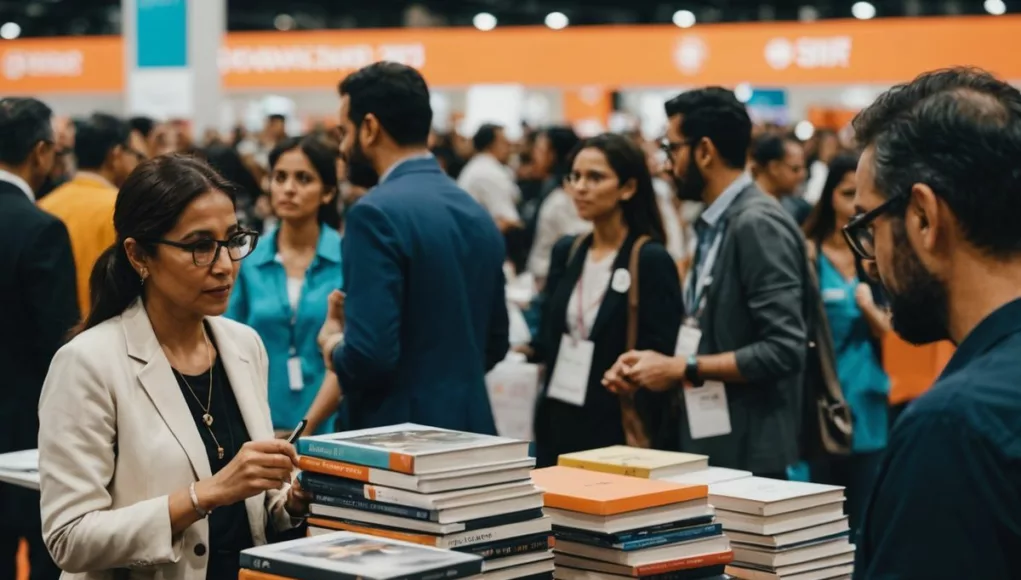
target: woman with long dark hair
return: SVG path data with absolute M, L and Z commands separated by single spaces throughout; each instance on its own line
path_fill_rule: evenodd
M 645 155 L 633 142 L 619 135 L 605 134 L 581 142 L 570 157 L 571 170 L 565 182 L 580 217 L 592 224 L 592 234 L 561 239 L 553 248 L 541 329 L 532 346 L 537 359 L 547 364 L 547 381 L 538 405 L 535 427 L 537 458 L 539 466 L 555 465 L 559 454 L 625 443 L 665 448 L 677 438 L 665 412 L 669 408 L 664 395 L 647 392 L 637 394 L 633 405 L 640 423 L 637 428 L 628 406 L 601 386 L 601 378 L 622 353 L 633 347 L 672 354 L 683 312 L 679 278 L 674 261 L 663 245 L 665 235 Z M 629 294 L 633 284 L 638 286 L 638 302 L 635 344 L 628 344 Z M 632 269 L 633 247 L 640 245 L 635 257 L 637 269 Z
M 820 286 L 820 291 L 833 340 L 837 376 L 854 418 L 851 456 L 832 456 L 813 466 L 813 480 L 845 486 L 847 498 L 845 509 L 849 516 L 852 532 L 857 529 L 864 509 L 864 504 L 878 466 L 879 457 L 887 442 L 889 379 L 881 362 L 881 339 L 890 329 L 889 314 L 877 301 L 881 300 L 880 288 L 869 280 L 843 236 L 842 229 L 854 216 L 855 178 L 858 156 L 844 153 L 837 156 L 829 165 L 821 196 L 804 227 Z
M 317 137 L 288 138 L 271 151 L 268 158 L 270 203 L 280 225 L 266 234 L 259 246 L 241 268 L 226 316 L 256 329 L 265 344 L 269 358 L 269 401 L 275 430 L 285 434 L 304 418 L 309 417 L 308 433 L 317 433 L 333 426 L 329 419 L 339 405 L 340 391 L 336 375 L 327 371 L 316 341 L 318 331 L 326 319 L 327 299 L 331 292 L 342 287 L 340 236 L 336 229 L 338 214 L 336 207 L 338 180 L 336 169 L 337 149 L 329 147 Z M 323 395 L 312 410 L 319 393 Z
M 141 163 L 119 190 L 113 218 L 118 239 L 98 260 L 92 275 L 92 310 L 78 333 L 53 359 L 40 399 L 39 463 L 43 536 L 59 568 L 87 579 L 108 578 L 117 571 L 126 571 L 125 578 L 156 577 L 175 580 L 237 577 L 239 551 L 267 541 L 267 532 L 293 529 L 307 513 L 309 496 L 291 483 L 297 455 L 290 443 L 274 438 L 267 400 L 267 353 L 258 335 L 249 327 L 223 318 L 241 261 L 256 247 L 257 235 L 238 226 L 232 185 L 196 158 L 169 154 Z

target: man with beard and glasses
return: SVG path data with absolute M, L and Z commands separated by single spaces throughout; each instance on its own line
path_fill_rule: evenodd
M 855 578 L 865 579 L 1021 578 L 1021 393 L 1021 231 L 1014 220 L 1021 212 L 1021 92 L 981 70 L 956 68 L 928 73 L 884 93 L 852 123 L 864 151 L 858 167 L 855 203 L 861 214 L 844 228 L 848 241 L 861 258 L 872 261 L 890 301 L 893 329 L 908 341 L 919 345 L 949 338 L 958 348 L 933 387 L 905 410 L 893 429 L 868 506 L 858 544 Z
M 683 408 L 680 414 L 680 448 L 684 451 L 709 455 L 714 465 L 747 470 L 761 476 L 786 480 L 786 468 L 798 460 L 798 429 L 803 372 L 806 356 L 806 248 L 799 228 L 779 203 L 760 190 L 744 170 L 751 137 L 751 122 L 746 110 L 730 90 L 714 87 L 685 92 L 665 104 L 669 123 L 664 145 L 681 199 L 704 202 L 706 208 L 695 223 L 698 245 L 684 289 L 688 316 L 679 334 L 674 358 L 650 351 L 625 353 L 605 376 L 604 384 L 615 392 L 640 387 L 660 391 L 681 387 Z
M 351 184 L 372 189 L 347 211 L 342 248 L 345 291 L 331 294 L 328 316 L 320 335 L 320 347 L 339 379 L 352 428 L 359 429 L 407 422 L 493 435 L 495 428 L 484 376 L 508 351 L 508 316 L 505 299 L 503 265 L 505 254 L 503 238 L 487 211 L 444 173 L 427 148 L 432 116 L 428 86 L 415 68 L 381 61 L 353 73 L 340 83 L 341 152 Z

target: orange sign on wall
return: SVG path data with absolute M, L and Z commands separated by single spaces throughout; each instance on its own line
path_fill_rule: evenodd
M 0 41 L 0 94 L 76 93 L 119 92 L 124 90 L 123 43 L 119 37 L 76 37 L 72 38 L 30 39 L 14 41 Z
M 597 84 L 606 87 L 672 86 L 749 83 L 776 86 L 846 83 L 887 83 L 905 81 L 926 70 L 964 64 L 984 67 L 1007 79 L 1021 80 L 1021 61 L 1009 47 L 1017 46 L 1021 35 L 1021 16 L 863 20 L 840 20 L 809 23 L 744 23 L 701 25 L 684 30 L 671 26 L 614 26 L 578 27 L 555 31 L 540 27 L 499 28 L 488 32 L 458 28 L 236 33 L 228 34 L 218 58 L 227 90 L 333 89 L 346 73 L 378 60 L 394 60 L 419 68 L 433 86 L 456 87 L 482 83 L 519 83 L 532 86 L 575 88 Z M 26 92 L 123 91 L 123 61 L 118 37 L 0 41 L 0 60 L 5 64 L 0 86 L 1 93 Z

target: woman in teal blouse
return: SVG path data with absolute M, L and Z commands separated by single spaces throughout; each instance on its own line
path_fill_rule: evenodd
M 889 378 L 882 365 L 880 340 L 890 330 L 889 315 L 881 303 L 881 290 L 870 283 L 843 237 L 841 229 L 854 216 L 855 176 L 858 156 L 843 154 L 832 160 L 820 200 L 805 224 L 805 232 L 813 251 L 823 303 L 833 340 L 837 375 L 845 398 L 853 413 L 852 454 L 848 457 L 830 457 L 825 465 L 814 465 L 812 477 L 815 481 L 846 486 L 846 509 L 853 534 L 856 530 L 877 470 L 880 456 L 887 443 Z
M 286 139 L 269 154 L 270 202 L 280 226 L 265 235 L 253 253 L 240 269 L 226 316 L 253 327 L 265 343 L 269 359 L 269 402 L 274 430 L 288 434 L 306 415 L 312 415 L 307 433 L 328 431 L 333 422 L 326 417 L 336 406 L 336 375 L 327 372 L 315 338 L 326 317 L 328 294 L 342 286 L 340 236 L 335 228 L 338 220 L 335 201 L 338 190 L 336 167 L 337 151 L 312 137 Z M 320 401 L 315 406 L 317 410 L 310 412 L 320 390 L 334 401 Z

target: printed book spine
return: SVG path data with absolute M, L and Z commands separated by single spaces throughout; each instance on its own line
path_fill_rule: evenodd
M 303 472 L 298 476 L 303 488 L 310 492 L 339 497 L 348 497 L 368 500 L 427 510 L 436 509 L 435 504 L 431 497 L 424 494 L 348 480 L 307 472 Z
M 302 471 L 306 471 L 364 482 L 370 482 L 372 477 L 372 469 L 363 466 L 347 464 L 335 461 L 307 456 L 300 456 L 298 466 Z
M 477 555 L 487 560 L 552 549 L 553 545 L 552 537 L 548 534 L 542 534 L 489 543 L 465 546 L 454 549 L 455 551 Z
M 727 564 L 733 561 L 734 555 L 732 550 L 723 552 L 698 556 L 679 560 L 664 562 L 631 568 L 633 575 L 641 577 L 668 573 L 682 570 Z
M 327 520 L 316 518 L 308 518 L 309 525 L 331 531 L 346 531 L 428 546 L 442 548 L 446 547 L 443 543 L 444 537 L 426 534 L 418 534 L 379 527 L 362 526 L 349 522 L 337 520 Z
M 633 551 L 653 547 L 661 546 L 717 536 L 722 533 L 722 524 L 712 524 L 695 528 L 691 528 L 674 532 L 658 535 L 651 536 L 622 543 L 617 546 L 621 551 Z
M 626 534 L 627 538 L 616 536 L 600 534 L 593 534 L 572 529 L 557 528 L 555 532 L 556 537 L 568 541 L 599 547 L 629 551 L 677 543 L 716 536 L 722 534 L 722 524 L 708 524 L 695 527 L 680 529 L 673 529 L 641 535 L 633 534 Z
M 349 445 L 336 439 L 332 441 L 310 438 L 299 439 L 297 452 L 301 455 L 383 469 L 409 474 L 414 474 L 414 456 L 373 448 Z
M 352 509 L 377 513 L 429 522 L 436 522 L 439 516 L 438 512 L 431 511 L 351 497 L 342 497 L 313 493 L 313 502 L 321 504 L 341 508 Z

